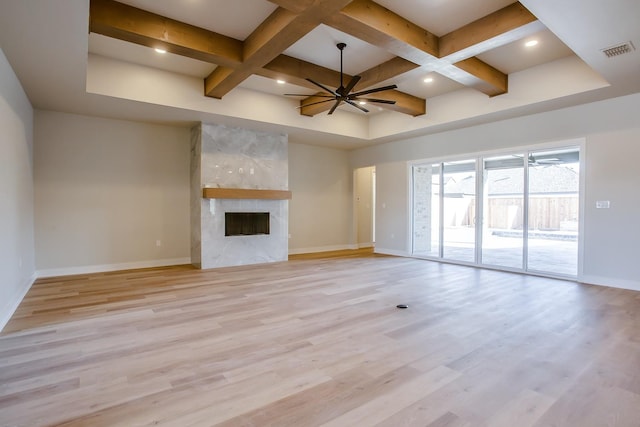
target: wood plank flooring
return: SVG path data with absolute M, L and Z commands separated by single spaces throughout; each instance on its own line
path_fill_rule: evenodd
M 376 256 L 367 251 L 321 256 L 297 256 L 284 263 L 203 271 L 184 266 L 37 280 L 0 337 L 0 426 L 387 426 L 575 427 L 640 426 L 640 293 L 636 292 L 398 257 Z M 409 309 L 396 309 L 398 303 L 409 303 Z

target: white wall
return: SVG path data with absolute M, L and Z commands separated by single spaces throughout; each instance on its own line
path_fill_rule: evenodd
M 292 199 L 289 203 L 289 253 L 292 254 L 354 248 L 354 233 L 352 229 L 353 207 L 352 170 L 349 166 L 348 153 L 342 150 L 295 143 L 289 141 L 289 188 L 292 192 Z
M 394 162 L 390 163 L 381 163 L 376 166 L 376 213 L 375 217 L 376 237 L 375 252 L 404 256 L 409 255 L 409 233 L 407 229 L 409 222 L 405 219 L 409 216 L 408 205 L 408 179 L 406 162 Z
M 174 264 L 190 262 L 189 187 L 190 138 L 189 129 L 91 117 L 47 111 L 36 111 L 34 161 L 36 264 L 40 276 L 46 276 Z
M 584 281 L 590 283 L 609 284 L 632 289 L 640 290 L 640 277 L 638 263 L 640 234 L 640 122 L 635 127 L 608 132 L 588 135 L 586 147 L 586 181 L 584 237 Z M 595 209 L 597 200 L 610 200 L 610 209 Z M 640 111 L 640 101 L 635 108 L 636 114 Z
M 14 72 L 0 48 L 0 330 L 4 327 L 35 279 L 35 270 L 34 253 L 32 151 L 33 145 L 33 109 Z
M 584 270 L 580 279 L 585 282 L 640 290 L 640 277 L 637 272 L 637 246 L 640 241 L 640 227 L 636 224 L 640 206 L 640 168 L 637 163 L 640 158 L 640 125 L 637 115 L 640 110 L 640 94 L 628 96 L 544 113 L 384 144 L 354 151 L 351 155 L 351 163 L 354 168 L 375 165 L 377 170 L 376 251 L 392 253 L 409 253 L 410 233 L 409 202 L 407 161 L 481 152 L 483 151 L 579 138 L 585 138 L 585 210 L 583 214 Z M 610 210 L 595 209 L 595 200 L 610 200 L 612 205 Z M 383 202 L 387 203 L 386 209 L 380 207 Z
M 355 202 L 357 241 L 358 247 L 373 247 L 373 174 L 376 172 L 374 167 L 357 168 L 354 173 L 355 185 Z

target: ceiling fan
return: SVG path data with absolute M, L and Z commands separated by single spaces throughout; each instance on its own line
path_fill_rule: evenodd
M 322 89 L 326 93 L 314 95 L 302 94 L 285 94 L 285 96 L 304 96 L 306 97 L 313 96 L 327 99 L 302 105 L 298 108 L 330 102 L 335 102 L 327 114 L 332 114 L 340 104 L 344 102 L 357 108 L 366 113 L 370 111 L 360 105 L 360 103 L 368 103 L 395 104 L 397 101 L 373 98 L 361 98 L 361 96 L 397 88 L 396 84 L 352 93 L 351 92 L 362 76 L 353 76 L 347 86 L 344 86 L 343 77 L 343 51 L 346 46 L 346 43 L 339 43 L 335 46 L 340 50 L 340 86 L 334 91 L 315 81 L 307 77 L 306 80 Z
M 530 166 L 544 166 L 555 165 L 563 163 L 562 160 L 554 157 L 537 158 L 531 153 L 530 153 L 528 158 L 528 162 Z

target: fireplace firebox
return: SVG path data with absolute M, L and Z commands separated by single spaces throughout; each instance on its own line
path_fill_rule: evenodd
M 269 212 L 225 212 L 225 236 L 238 236 L 261 235 L 266 235 L 270 234 L 270 229 Z

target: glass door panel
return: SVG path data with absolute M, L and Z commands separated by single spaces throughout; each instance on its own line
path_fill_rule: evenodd
M 417 165 L 413 167 L 413 251 L 414 255 L 423 256 L 440 257 L 440 164 L 433 164 L 429 165 Z
M 579 149 L 573 148 L 564 150 L 531 152 L 528 157 L 528 192 L 529 196 L 528 211 L 528 250 L 527 269 L 542 272 L 573 276 L 577 275 L 579 199 Z
M 466 160 L 464 161 L 443 163 L 442 185 L 443 189 L 442 228 L 442 257 L 448 259 L 475 263 L 476 176 L 476 160 Z
M 519 269 L 523 269 L 523 257 L 524 239 L 523 235 L 524 217 L 524 161 L 522 155 L 518 155 L 484 158 L 483 182 L 483 206 L 481 262 L 487 265 L 500 266 Z

